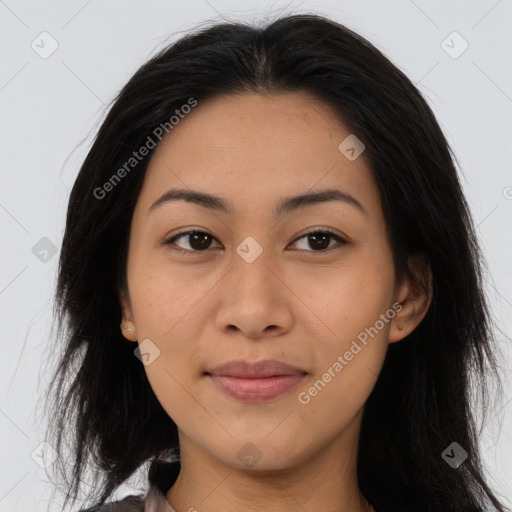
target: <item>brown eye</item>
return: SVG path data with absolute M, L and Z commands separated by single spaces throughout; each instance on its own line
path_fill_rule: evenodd
M 201 252 L 210 248 L 211 241 L 215 238 L 208 233 L 201 231 L 189 231 L 177 235 L 166 241 L 166 245 L 167 244 L 177 245 L 173 242 L 181 238 L 188 238 L 188 244 L 191 248 L 181 248 L 184 250 L 180 252 L 196 252 L 194 251 Z
M 332 246 L 329 246 L 329 242 L 333 239 L 337 240 L 339 244 L 343 245 L 347 243 L 346 240 L 341 237 L 335 233 L 326 229 L 309 232 L 297 239 L 294 243 L 295 244 L 302 239 L 306 239 L 306 243 L 315 250 L 309 252 L 322 252 L 332 248 Z

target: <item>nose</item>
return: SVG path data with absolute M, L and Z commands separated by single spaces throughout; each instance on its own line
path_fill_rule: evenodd
M 261 256 L 249 264 L 242 259 L 236 261 L 226 277 L 221 294 L 221 303 L 217 313 L 217 328 L 228 334 L 239 332 L 248 338 L 255 339 L 265 338 L 269 336 L 279 336 L 290 330 L 293 322 L 293 304 L 297 299 L 286 285 L 280 272 L 270 265 L 268 259 Z

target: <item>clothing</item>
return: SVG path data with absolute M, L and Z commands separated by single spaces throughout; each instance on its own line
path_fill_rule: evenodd
M 120 500 L 104 504 L 97 512 L 176 512 L 174 508 L 169 504 L 166 498 L 166 494 L 175 482 L 180 471 L 180 464 L 179 460 L 169 460 L 165 461 L 156 461 L 151 464 L 148 474 L 149 489 L 145 496 L 139 495 L 130 495 Z M 77 512 L 90 512 L 86 508 Z M 371 512 L 376 512 L 373 508 Z
M 148 474 L 149 488 L 145 496 L 141 495 L 130 495 L 120 500 L 104 504 L 97 512 L 176 512 L 166 499 L 166 493 L 170 487 L 174 484 L 180 471 L 180 463 L 178 459 L 171 461 L 156 461 L 151 464 Z M 90 512 L 90 509 L 83 509 L 77 512 Z

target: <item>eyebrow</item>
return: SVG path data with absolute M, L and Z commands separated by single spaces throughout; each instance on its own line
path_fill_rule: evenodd
M 277 218 L 290 212 L 304 208 L 314 204 L 323 203 L 331 201 L 340 201 L 355 207 L 364 215 L 368 215 L 368 213 L 360 202 L 350 194 L 337 189 L 326 189 L 315 192 L 302 194 L 285 198 L 279 201 L 275 208 L 274 213 Z M 234 209 L 232 203 L 220 197 L 203 192 L 198 191 L 174 188 L 167 191 L 150 206 L 148 214 L 159 207 L 167 203 L 175 201 L 185 201 L 212 210 L 228 214 L 232 213 Z

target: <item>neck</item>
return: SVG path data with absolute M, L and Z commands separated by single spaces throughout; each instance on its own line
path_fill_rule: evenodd
M 167 500 L 176 511 L 187 511 L 216 512 L 220 510 L 243 510 L 249 512 L 260 512 L 262 509 L 269 512 L 295 512 L 299 509 L 311 512 L 330 511 L 370 512 L 373 510 L 360 491 L 357 482 L 357 445 L 361 415 L 358 415 L 350 425 L 329 445 L 314 453 L 314 455 L 283 467 L 271 468 L 258 464 L 259 469 L 240 468 L 235 465 L 230 465 L 212 456 L 193 444 L 191 440 L 180 431 L 180 456 L 181 470 L 176 482 L 166 493 Z

